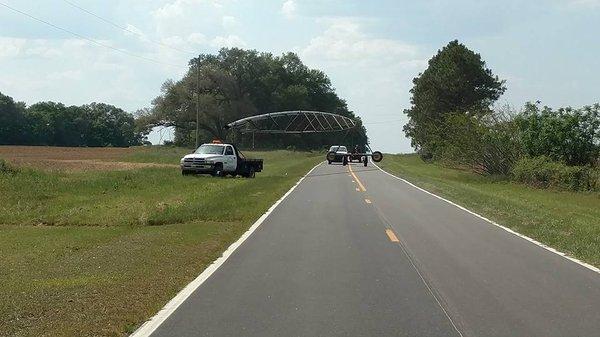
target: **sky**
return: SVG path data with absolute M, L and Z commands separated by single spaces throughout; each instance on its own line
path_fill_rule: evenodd
M 51 100 L 73 105 L 101 102 L 112 104 L 131 112 L 150 106 L 152 99 L 160 94 L 161 85 L 168 79 L 179 80 L 185 72 L 188 60 L 199 53 L 216 53 L 221 47 L 240 47 L 279 54 L 290 51 L 296 52 L 307 66 L 323 70 L 330 77 L 337 92 L 364 122 L 373 149 L 391 153 L 411 153 L 410 140 L 405 138 L 401 127 L 408 121 L 402 110 L 410 107 L 410 90 L 413 78 L 426 68 L 428 59 L 451 40 L 457 39 L 482 56 L 493 72 L 506 81 L 507 91 L 497 103 L 519 109 L 528 101 L 539 101 L 551 107 L 588 105 L 600 101 L 600 0 L 468 1 L 464 0 L 382 1 L 340 0 L 99 0 L 0 0 L 0 92 L 28 104 Z M 155 132 L 149 137 L 154 143 L 169 138 L 169 132 Z M 42 20 L 56 27 L 36 21 L 26 15 Z M 18 13 L 2 5 L 7 5 L 23 13 Z

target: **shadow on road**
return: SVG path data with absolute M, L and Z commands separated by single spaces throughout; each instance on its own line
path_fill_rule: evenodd
M 348 174 L 347 170 L 343 172 L 326 173 L 318 174 L 310 174 L 306 177 L 313 177 L 326 176 L 344 174 Z M 358 169 L 353 169 L 353 172 L 356 173 L 374 171 L 378 171 L 378 169 L 364 169 L 356 170 Z

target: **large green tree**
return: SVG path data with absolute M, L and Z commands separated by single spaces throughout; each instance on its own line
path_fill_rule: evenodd
M 228 72 L 216 65 L 208 64 L 191 66 L 187 75 L 178 82 L 168 81 L 163 84 L 162 94 L 153 101 L 153 110 L 144 118 L 158 125 L 172 126 L 176 128 L 176 139 L 179 143 L 188 144 L 195 138 L 191 133 L 195 132 L 196 114 L 199 113 L 198 125 L 203 139 L 213 137 L 225 139 L 226 134 L 225 127 L 228 122 L 253 113 L 255 109 L 248 97 L 247 93 L 243 92 L 237 80 Z
M 271 112 L 289 110 L 315 110 L 336 113 L 353 118 L 357 118 L 348 108 L 346 102 L 336 94 L 329 78 L 321 71 L 309 68 L 303 64 L 296 54 L 288 53 L 278 56 L 268 53 L 233 48 L 221 50 L 217 55 L 203 54 L 191 60 L 189 72 L 179 82 L 167 81 L 163 86 L 161 95 L 154 100 L 152 110 L 141 115 L 150 125 L 166 125 L 175 127 L 176 142 L 182 145 L 193 145 L 196 122 L 196 106 L 200 112 L 199 125 L 201 138 L 204 142 L 212 137 L 225 139 L 228 135 L 224 127 L 228 123 L 247 116 Z M 292 135 L 261 135 L 256 137 L 260 147 L 280 148 L 292 146 L 298 148 L 318 148 L 324 145 L 338 142 L 367 144 L 366 130 L 360 125 L 356 132 L 346 135 L 342 133 L 334 134 Z M 249 138 L 236 137 L 236 141 L 243 145 L 249 145 Z
M 482 59 L 480 55 L 470 50 L 464 45 L 455 40 L 451 42 L 439 51 L 434 57 L 429 60 L 427 69 L 413 80 L 414 85 L 411 91 L 411 108 L 404 111 L 409 116 L 409 122 L 404 127 L 405 134 L 410 137 L 414 148 L 425 157 L 429 157 L 437 155 L 448 141 L 445 123 L 451 114 L 462 114 L 475 118 L 480 118 L 491 113 L 491 106 L 505 91 L 504 81 L 495 76 Z

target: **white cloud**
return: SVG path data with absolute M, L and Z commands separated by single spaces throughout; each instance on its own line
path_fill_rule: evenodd
M 600 7 L 600 0 L 567 0 L 568 3 L 575 6 L 586 7 Z
M 169 46 L 174 47 L 181 47 L 181 46 L 186 44 L 186 40 L 182 37 L 177 35 L 173 35 L 173 36 L 166 37 L 161 40 L 162 43 Z
M 74 40 L 62 40 L 64 41 L 57 44 L 54 40 L 36 39 L 29 39 L 5 37 L 0 37 L 0 58 L 11 58 L 19 56 L 26 57 L 31 57 L 54 58 L 63 55 L 62 49 L 72 44 Z M 89 44 L 87 41 L 83 40 L 85 43 Z
M 243 39 L 236 35 L 230 35 L 226 36 L 218 36 L 211 40 L 211 46 L 217 48 L 221 48 L 225 47 L 229 48 L 238 47 L 243 48 L 247 47 L 247 44 Z
M 46 77 L 48 80 L 55 81 L 76 80 L 78 80 L 82 78 L 82 71 L 80 70 L 66 70 L 65 71 L 53 72 L 49 73 Z
M 127 24 L 125 28 L 128 30 L 125 33 L 126 36 L 134 36 L 142 40 L 143 41 L 148 41 L 148 38 L 145 33 L 135 26 L 131 24 Z
M 586 10 L 593 10 L 600 9 L 600 0 L 555 0 L 554 3 L 559 9 L 563 9 L 575 11 Z
M 287 18 L 292 18 L 295 16 L 297 9 L 297 5 L 295 1 L 296 0 L 286 0 L 282 5 L 281 11 L 283 15 Z
M 189 43 L 198 44 L 205 44 L 207 41 L 207 39 L 205 35 L 201 33 L 196 33 L 198 32 L 190 34 L 187 38 L 187 40 Z
M 391 152 L 405 152 L 410 150 L 410 141 L 399 132 L 407 117 L 401 111 L 409 105 L 409 91 L 412 84 L 411 79 L 426 67 L 427 63 L 423 58 L 417 46 L 397 40 L 379 38 L 368 34 L 364 31 L 361 20 L 349 18 L 320 20 L 326 24 L 325 29 L 317 36 L 311 39 L 308 45 L 303 48 L 298 48 L 298 53 L 307 65 L 320 69 L 330 76 L 339 95 L 347 99 L 350 109 L 355 111 L 362 119 L 368 130 L 373 149 L 384 149 Z M 382 123 L 391 120 L 395 122 Z
M 160 36 L 179 35 L 185 31 L 189 33 L 192 30 L 197 29 L 203 25 L 209 25 L 216 24 L 221 17 L 219 13 L 223 11 L 223 5 L 230 0 L 172 0 L 151 12 L 157 34 Z
M 187 12 L 186 8 L 194 5 L 206 2 L 202 0 L 174 0 L 176 1 L 169 2 L 154 11 L 153 14 L 156 17 L 162 19 L 168 19 L 183 16 Z
M 237 19 L 233 16 L 223 16 L 222 20 L 222 24 L 225 29 L 227 30 L 231 30 L 237 28 L 238 24 L 238 23 Z
M 5 37 L 0 37 L 0 59 L 5 58 L 9 58 L 17 56 L 20 54 L 25 46 L 26 40 L 24 39 Z
M 158 74 L 165 74 L 163 69 L 131 57 L 109 50 L 83 39 L 32 39 L 0 37 L 0 57 L 2 65 L 2 75 L 0 79 L 0 89 L 17 100 L 23 100 L 30 104 L 45 100 L 59 101 L 69 104 L 81 104 L 97 101 L 108 102 L 130 110 L 147 105 L 149 100 L 144 98 L 144 91 L 153 84 L 138 80 L 140 69 Z M 106 45 L 115 45 L 113 41 L 99 40 Z M 137 54 L 147 55 L 140 51 L 136 51 Z
M 350 19 L 334 19 L 329 26 L 321 35 L 311 39 L 309 45 L 301 51 L 302 56 L 308 59 L 319 59 L 323 61 L 340 65 L 375 64 L 380 65 L 401 62 L 418 62 L 417 55 L 417 49 L 415 46 L 395 40 L 374 38 L 366 35 L 362 30 L 360 25 L 356 20 Z

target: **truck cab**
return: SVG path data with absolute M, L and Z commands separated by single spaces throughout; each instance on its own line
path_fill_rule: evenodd
M 262 159 L 248 159 L 232 144 L 224 144 L 215 140 L 213 143 L 203 144 L 192 153 L 185 156 L 181 159 L 180 164 L 181 170 L 183 175 L 198 173 L 206 173 L 215 176 L 222 176 L 229 175 L 233 176 L 240 175 L 244 177 L 254 177 L 256 172 L 261 172 L 263 167 L 263 163 Z

